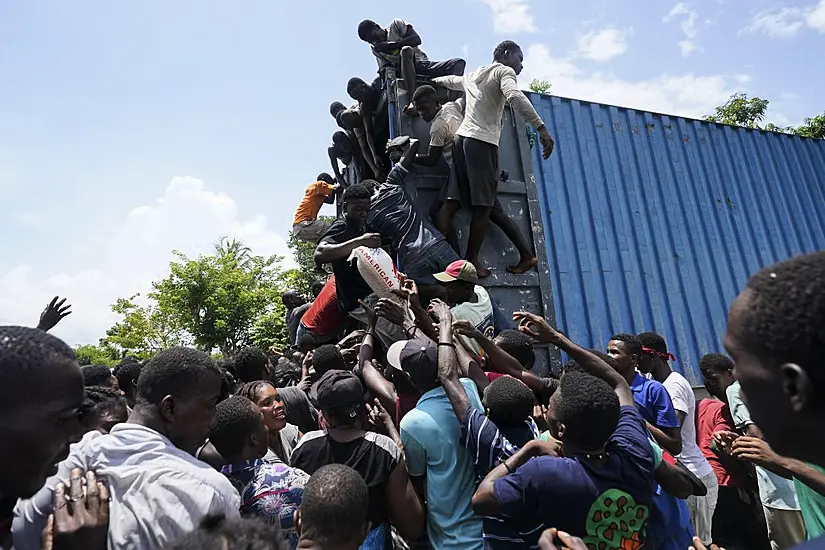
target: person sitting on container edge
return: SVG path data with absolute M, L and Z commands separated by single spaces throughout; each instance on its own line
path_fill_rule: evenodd
M 494 52 L 494 62 L 463 77 L 447 76 L 433 79 L 434 83 L 467 93 L 465 117 L 458 131 L 457 145 L 453 150 L 461 185 L 466 185 L 473 213 L 465 258 L 475 264 L 479 277 L 485 278 L 489 273 L 480 260 L 481 247 L 487 232 L 492 211 L 496 205 L 500 175 L 498 146 L 500 141 L 505 103 L 509 103 L 530 124 L 537 130 L 543 150 L 543 157 L 547 160 L 553 149 L 554 143 L 543 121 L 517 84 L 516 77 L 522 70 L 523 54 L 521 48 L 510 40 L 498 45 Z M 514 223 L 505 214 L 500 224 L 519 251 L 520 263 L 508 268 L 511 273 L 521 274 L 537 266 L 537 256 Z M 438 226 L 448 234 L 449 229 L 442 226 L 450 225 L 461 205 L 457 200 L 445 201 L 439 216 L 445 221 Z
M 424 303 L 428 303 L 432 297 L 444 297 L 445 293 L 432 274 L 441 271 L 454 261 L 458 260 L 458 256 L 442 235 L 426 217 L 421 215 L 414 201 L 404 188 L 405 180 L 420 144 L 417 140 L 412 140 L 407 136 L 399 136 L 387 144 L 389 156 L 395 164 L 389 174 L 385 183 L 379 184 L 372 196 L 368 224 L 371 229 L 381 234 L 382 238 L 391 242 L 391 248 L 397 255 L 398 262 L 406 275 L 418 284 Z
M 339 167 L 338 161 L 342 162 L 346 167 L 355 170 L 356 181 L 360 181 L 363 175 L 359 167 L 357 147 L 354 145 L 353 136 L 344 131 L 340 130 L 332 133 L 332 145 L 328 147 L 328 154 L 336 181 L 341 182 L 346 182 Z
M 374 178 L 379 171 L 376 165 L 372 154 L 364 154 L 371 151 L 366 138 L 366 134 L 358 101 L 347 108 L 342 102 L 333 102 L 330 106 L 330 113 L 340 128 L 355 138 L 358 147 L 356 163 L 358 167 L 358 181 L 369 178 Z M 363 163 L 367 163 L 365 167 Z
M 335 194 L 340 187 L 328 173 L 322 173 L 317 176 L 316 181 L 307 187 L 303 198 L 297 209 L 293 220 L 292 233 L 296 239 L 305 242 L 316 243 L 324 235 L 331 225 L 330 221 L 318 220 L 318 215 L 323 204 L 334 204 Z
M 288 341 L 290 345 L 295 345 L 297 336 L 297 330 L 301 319 L 303 315 L 311 306 L 301 294 L 295 290 L 289 290 L 281 295 L 282 302 L 287 310 L 285 317 L 285 321 L 288 331 Z
M 331 263 L 336 282 L 336 294 L 341 312 L 349 313 L 358 307 L 358 300 L 368 296 L 372 291 L 360 274 L 357 267 L 351 264 L 348 259 L 352 251 L 359 246 L 374 248 L 381 247 L 381 236 L 376 233 L 365 233 L 370 209 L 370 190 L 362 184 L 354 184 L 345 190 L 343 196 L 343 214 L 334 222 L 329 230 L 321 239 L 315 251 L 315 263 Z
M 389 138 L 389 116 L 387 107 L 382 105 L 382 80 L 378 77 L 370 84 L 357 77 L 352 77 L 347 84 L 347 93 L 354 100 L 358 102 L 358 110 L 361 116 L 368 148 L 364 155 L 371 154 L 375 165 L 380 168 L 386 165 L 386 158 L 383 153 L 385 145 Z
M 464 74 L 466 63 L 463 59 L 451 59 L 439 62 L 432 62 L 420 48 L 422 40 L 412 25 L 400 19 L 394 19 L 386 30 L 372 20 L 363 20 L 358 27 L 358 35 L 361 40 L 370 44 L 378 63 L 379 73 L 383 74 L 386 68 L 393 68 L 400 71 L 405 84 L 409 103 L 404 108 L 404 112 L 409 115 L 416 114 L 412 99 L 417 87 L 417 75 L 427 78 L 451 75 L 460 76 Z

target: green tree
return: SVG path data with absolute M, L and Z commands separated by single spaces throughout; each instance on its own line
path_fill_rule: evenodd
M 252 252 L 250 248 L 246 246 L 243 242 L 236 239 L 230 239 L 227 237 L 222 237 L 214 245 L 215 254 L 219 257 L 225 257 L 233 259 L 239 265 L 243 267 L 248 267 L 248 262 L 252 256 Z
M 296 239 L 291 232 L 287 244 L 298 267 L 288 270 L 284 274 L 283 283 L 287 290 L 292 289 L 297 290 L 305 296 L 310 297 L 313 285 L 325 282 L 328 277 L 317 272 L 314 256 L 316 244 Z M 330 216 L 320 216 L 319 219 L 331 223 L 336 219 Z
M 804 124 L 794 129 L 794 133 L 799 136 L 817 139 L 825 139 L 825 111 L 822 113 L 812 118 L 808 118 L 804 119 Z
M 750 97 L 746 94 L 742 93 L 736 93 L 731 96 L 726 103 L 715 108 L 715 114 L 704 117 L 706 121 L 733 125 L 756 129 L 761 129 L 760 124 L 764 118 L 769 104 L 768 100 L 757 97 Z
M 86 365 L 101 364 L 113 367 L 119 362 L 119 356 L 116 350 L 105 344 L 101 343 L 100 345 L 89 344 L 76 347 L 75 351 L 79 365 Z
M 113 312 L 122 316 L 122 320 L 111 327 L 102 342 L 116 350 L 122 355 L 132 355 L 140 359 L 145 359 L 166 348 L 179 345 L 191 345 L 192 339 L 172 315 L 153 304 L 141 306 L 136 303 L 139 293 L 128 298 L 120 298 L 111 307 Z
M 245 253 L 242 260 L 236 254 L 219 251 L 215 254 L 191 259 L 179 252 L 173 251 L 177 259 L 170 262 L 170 276 L 153 284 L 153 291 L 150 295 L 156 302 L 159 310 L 192 336 L 194 345 L 203 350 L 219 349 L 225 357 L 230 357 L 240 347 L 251 343 L 251 331 L 256 322 L 263 316 L 276 312 L 279 307 L 283 276 L 278 266 L 282 258 L 275 256 L 264 257 Z M 286 340 L 285 332 L 271 336 L 276 339 Z
M 757 97 L 751 97 L 743 93 L 736 93 L 731 96 L 725 104 L 716 107 L 715 114 L 705 116 L 704 120 L 711 122 L 727 124 L 762 130 L 796 135 L 816 139 L 825 139 L 825 112 L 813 118 L 806 118 L 803 124 L 797 127 L 790 126 L 784 127 L 769 122 L 763 126 L 762 122 L 765 118 L 769 104 L 768 100 Z
M 536 93 L 543 94 L 548 94 L 552 86 L 550 82 L 545 80 L 533 79 L 529 86 L 530 90 Z

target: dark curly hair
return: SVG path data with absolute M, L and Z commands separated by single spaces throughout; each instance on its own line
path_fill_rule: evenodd
M 494 51 L 493 56 L 493 60 L 497 62 L 501 62 L 508 52 L 511 52 L 517 49 L 521 50 L 520 46 L 515 42 L 510 40 L 506 40 L 497 45 Z
M 260 348 L 248 346 L 242 348 L 234 355 L 233 360 L 236 377 L 242 382 L 249 382 L 268 378 L 268 368 L 269 360 L 266 354 Z
M 184 347 L 172 347 L 160 352 L 147 362 L 140 373 L 137 386 L 137 401 L 152 404 L 157 404 L 165 397 L 169 395 L 185 399 L 192 395 L 207 376 L 216 376 L 223 384 L 223 379 L 220 372 L 209 355 L 201 351 Z
M 562 376 L 560 387 L 560 398 L 557 408 L 557 418 L 565 427 L 565 438 L 575 441 L 582 449 L 595 450 L 602 448 L 615 430 L 619 417 L 619 400 L 613 389 L 603 380 L 582 372 L 571 371 Z
M 494 343 L 501 349 L 517 360 L 526 369 L 531 369 L 535 361 L 535 352 L 533 347 L 534 339 L 518 330 L 512 329 L 504 329 L 494 338 Z
M 216 416 L 210 432 L 209 439 L 219 453 L 224 457 L 237 457 L 241 455 L 251 434 L 262 427 L 262 421 L 260 409 L 246 397 L 233 396 L 218 404 L 216 410 Z
M 523 383 L 519 380 L 510 376 L 502 376 L 495 379 L 486 389 L 484 393 L 484 404 L 487 410 L 487 417 L 500 429 L 521 426 L 532 414 L 535 399 L 532 391 Z
M 642 344 L 638 337 L 632 334 L 620 333 L 610 337 L 609 341 L 619 341 L 624 343 L 628 354 L 640 357 L 642 353 Z
M 700 360 L 699 364 L 700 370 L 704 377 L 708 377 L 709 374 L 731 371 L 734 369 L 734 363 L 729 357 L 723 354 L 715 353 L 711 353 L 703 356 Z
M 771 364 L 795 363 L 806 371 L 817 388 L 825 388 L 825 369 L 818 368 L 825 353 L 825 250 L 814 253 L 798 256 L 763 269 L 752 276 L 747 285 L 747 312 L 743 316 L 740 328 L 741 343 L 753 354 Z
M 288 550 L 289 546 L 284 537 L 278 524 L 268 523 L 257 517 L 249 517 L 227 520 L 222 516 L 208 516 L 201 523 L 198 529 L 190 532 L 170 545 L 166 546 L 166 550 Z

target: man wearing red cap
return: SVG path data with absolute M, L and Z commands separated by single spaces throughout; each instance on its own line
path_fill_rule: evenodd
M 485 288 L 478 284 L 478 277 L 475 266 L 467 260 L 459 260 L 450 264 L 444 272 L 434 274 L 435 279 L 440 282 L 446 291 L 447 302 L 451 307 L 451 313 L 454 321 L 467 321 L 491 339 L 494 335 L 494 318 L 492 302 L 488 293 Z M 459 335 L 460 341 L 468 348 L 479 354 L 480 346 L 476 341 Z

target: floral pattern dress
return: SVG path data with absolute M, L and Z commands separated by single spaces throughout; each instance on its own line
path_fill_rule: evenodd
M 270 523 L 279 525 L 286 538 L 290 543 L 292 549 L 296 548 L 298 539 L 294 524 L 294 513 L 300 506 L 304 487 L 310 476 L 301 470 L 278 463 L 270 463 L 258 458 L 258 460 L 224 466 L 222 471 L 238 490 L 242 498 L 241 514 L 247 516 L 256 516 Z

